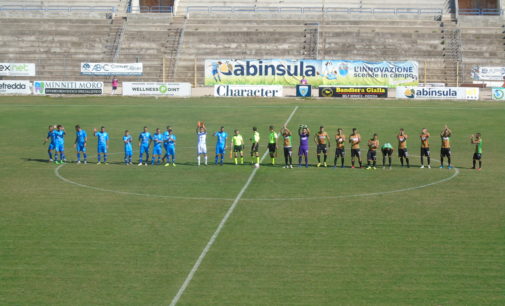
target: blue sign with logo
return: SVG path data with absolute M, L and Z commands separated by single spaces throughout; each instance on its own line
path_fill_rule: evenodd
M 492 88 L 492 99 L 495 100 L 505 100 L 505 88 Z
M 296 88 L 296 96 L 299 97 L 311 97 L 312 95 L 312 89 L 311 85 L 297 85 Z

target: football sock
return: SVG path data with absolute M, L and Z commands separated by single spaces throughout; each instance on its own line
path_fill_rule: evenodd
M 359 164 L 360 169 L 362 166 L 362 161 L 360 159 Z
M 403 158 L 400 158 L 401 166 L 405 165 L 404 164 L 404 162 Z
M 80 161 L 80 154 L 78 151 L 77 156 L 77 161 Z
M 235 165 L 237 165 L 238 164 L 238 160 L 235 156 L 234 161 Z
M 317 155 L 318 164 L 319 162 L 320 164 L 321 159 L 320 161 L 320 155 Z
M 218 155 L 216 155 L 215 158 L 215 164 L 219 163 L 218 162 Z
M 207 165 L 208 159 L 208 158 L 205 154 L 204 159 L 205 165 Z
M 483 161 L 479 160 L 479 168 L 483 167 L 482 166 L 482 162 Z
M 373 167 L 376 167 L 376 160 L 374 160 L 373 163 Z
M 223 162 L 224 164 L 224 156 L 221 156 L 220 162 L 222 166 Z
M 341 166 L 344 167 L 344 159 L 342 156 L 341 161 Z
M 104 154 L 104 159 L 103 157 L 105 163 L 106 161 L 107 163 L 107 154 Z
M 324 155 L 324 162 L 328 161 L 327 160 L 327 155 Z
M 473 160 L 473 168 L 477 167 L 476 166 L 476 160 Z
M 353 161 L 352 159 L 351 164 L 354 168 L 355 163 L 354 159 Z
M 143 161 L 143 157 L 142 152 L 139 156 L 139 163 L 142 163 Z
M 408 168 L 409 166 L 409 158 L 406 158 L 406 162 Z
M 451 166 L 451 157 L 449 157 L 447 158 L 448 162 L 448 166 Z
M 275 158 L 272 158 L 271 162 L 272 160 L 272 165 L 275 165 Z
M 62 152 L 60 154 L 60 159 L 61 161 L 66 160 L 65 154 Z
M 427 164 L 430 165 L 430 156 L 428 156 L 427 159 Z
M 83 153 L 83 158 L 85 162 L 87 159 L 87 153 Z
M 198 155 L 197 158 L 197 163 L 199 167 L 200 165 L 200 155 Z
M 49 159 L 53 159 L 52 152 L 50 151 L 48 151 Z
M 240 163 L 243 164 L 244 162 L 244 157 L 241 157 L 240 159 Z
M 389 157 L 389 167 L 391 167 L 392 163 L 392 157 Z
M 98 153 L 97 158 L 98 162 L 101 162 L 101 155 L 99 154 Z

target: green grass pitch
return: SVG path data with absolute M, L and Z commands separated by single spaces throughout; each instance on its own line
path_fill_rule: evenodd
M 174 297 L 223 217 L 253 171 L 251 166 L 232 166 L 228 157 L 226 166 L 196 167 L 196 146 L 195 125 L 198 120 L 205 120 L 211 133 L 223 124 L 229 133 L 237 127 L 248 140 L 253 126 L 258 127 L 262 137 L 261 150 L 265 151 L 268 126 L 272 124 L 278 129 L 298 105 L 289 126 L 293 131 L 301 123 L 308 124 L 314 133 L 322 123 L 332 137 L 338 127 L 344 128 L 347 136 L 353 126 L 359 128 L 364 140 L 378 132 L 381 142 L 395 142 L 395 135 L 401 126 L 408 132 L 412 168 L 400 168 L 395 155 L 393 170 L 323 169 L 316 168 L 288 169 L 262 164 L 179 301 L 179 305 L 260 305 L 409 304 L 450 305 L 505 304 L 505 187 L 503 124 L 505 105 L 490 102 L 413 101 L 381 100 L 216 99 L 212 98 L 166 99 L 107 97 L 90 98 L 2 97 L 0 101 L 0 127 L 4 134 L 0 151 L 0 305 L 80 305 L 103 304 L 138 305 L 167 305 Z M 143 126 L 164 128 L 168 124 L 173 126 L 177 139 L 177 168 L 125 166 L 121 164 L 123 131 L 128 128 L 136 140 Z M 89 134 L 89 160 L 96 162 L 96 139 L 91 136 L 92 128 L 105 125 L 111 137 L 111 165 L 79 165 L 71 163 L 58 167 L 47 162 L 46 146 L 41 144 L 49 124 L 62 124 L 67 128 L 66 151 L 68 160 L 75 160 L 73 125 L 80 124 Z M 438 159 L 440 142 L 437 136 L 446 122 L 453 131 L 453 163 L 459 170 L 438 169 L 439 162 L 433 161 L 434 169 L 419 169 L 419 132 L 424 126 L 430 130 L 433 159 Z M 473 147 L 469 142 L 469 135 L 481 131 L 484 140 L 483 171 L 470 170 Z M 215 139 L 208 136 L 209 160 L 212 165 Z M 311 163 L 316 163 L 315 147 L 312 143 L 310 150 Z M 348 144 L 346 165 L 351 164 Z M 328 160 L 333 162 L 333 145 Z M 284 162 L 280 151 L 278 164 Z M 295 154 L 298 139 L 294 136 Z

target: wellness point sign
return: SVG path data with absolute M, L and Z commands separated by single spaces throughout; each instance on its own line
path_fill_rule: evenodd
M 297 85 L 304 76 L 312 86 L 328 85 L 347 86 L 381 86 L 385 87 L 418 86 L 418 63 L 414 61 L 376 62 L 341 60 L 284 60 L 280 59 L 264 60 L 245 60 L 217 59 L 205 61 L 205 85 L 237 85 L 241 84 L 252 85 Z

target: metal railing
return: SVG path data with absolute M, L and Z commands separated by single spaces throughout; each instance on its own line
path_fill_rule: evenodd
M 488 9 L 484 8 L 484 9 L 473 8 L 467 9 L 469 8 L 461 8 L 457 11 L 459 15 L 472 15 L 477 16 L 481 15 L 488 16 L 502 16 L 504 10 L 500 9 Z
M 173 13 L 173 7 L 171 6 L 128 6 L 127 13 Z
M 116 7 L 112 6 L 33 6 L 11 5 L 7 5 L 3 6 L 0 6 L 0 11 L 53 11 L 76 12 L 81 11 L 88 12 L 103 12 L 112 13 L 116 12 Z
M 231 6 L 190 6 L 186 8 L 186 13 L 196 12 L 217 13 L 221 12 L 238 13 L 290 13 L 309 14 L 313 13 L 322 14 L 338 13 L 347 14 L 385 14 L 398 15 L 402 14 L 421 15 L 426 15 L 430 14 L 435 15 L 443 15 L 443 8 L 339 8 L 325 7 L 327 8 L 319 7 L 253 7 Z

